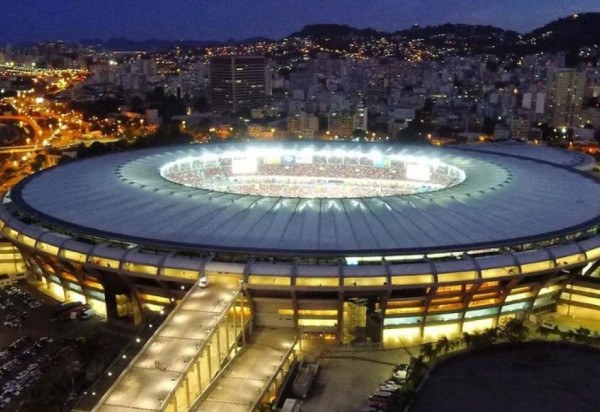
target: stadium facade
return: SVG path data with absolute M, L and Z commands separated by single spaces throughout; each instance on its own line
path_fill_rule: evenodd
M 141 322 L 145 311 L 176 303 L 202 276 L 230 278 L 240 282 L 257 325 L 296 328 L 300 333 L 340 342 L 375 341 L 396 344 L 419 338 L 432 339 L 492 327 L 504 318 L 554 310 L 574 278 L 595 275 L 600 257 L 600 183 L 591 175 L 576 169 L 593 166 L 589 159 L 572 153 L 510 145 L 444 149 L 387 145 L 309 143 L 195 145 L 120 153 L 70 163 L 33 175 L 5 195 L 0 210 L 1 234 L 18 248 L 29 271 L 42 290 L 66 300 L 85 300 L 111 321 Z M 286 185 L 295 189 L 282 197 Z

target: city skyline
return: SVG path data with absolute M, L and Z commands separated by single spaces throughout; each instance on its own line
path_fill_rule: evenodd
M 107 39 L 113 37 L 126 37 L 135 40 L 156 39 L 179 40 L 240 40 L 253 37 L 283 38 L 309 24 L 326 23 L 347 24 L 354 27 L 390 31 L 406 29 L 415 24 L 423 26 L 450 23 L 462 23 L 488 25 L 521 32 L 527 32 L 558 18 L 575 13 L 600 11 L 600 6 L 589 0 L 579 0 L 564 4 L 558 0 L 521 2 L 511 0 L 499 3 L 486 0 L 474 3 L 464 0 L 443 4 L 430 0 L 418 2 L 411 0 L 401 4 L 387 0 L 377 0 L 367 3 L 360 0 L 336 0 L 323 4 L 315 0 L 289 1 L 284 9 L 281 2 L 269 0 L 259 2 L 232 0 L 202 4 L 190 1 L 132 1 L 125 4 L 107 0 L 97 1 L 82 7 L 80 3 L 68 2 L 32 0 L 25 3 L 12 0 L 3 2 L 4 13 L 0 13 L 0 24 L 3 28 L 0 38 L 0 43 L 17 43 L 56 40 L 77 41 L 84 39 Z
M 142 410 L 152 412 L 358 411 L 369 412 L 452 410 L 590 409 L 599 380 L 593 366 L 600 341 L 600 4 L 577 0 L 567 5 L 556 0 L 504 1 L 327 0 L 112 1 L 5 0 L 0 2 L 0 324 L 0 410 L 104 412 Z M 560 356 L 573 366 L 542 361 Z

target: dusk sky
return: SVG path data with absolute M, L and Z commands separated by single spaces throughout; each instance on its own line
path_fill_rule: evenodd
M 0 43 L 10 42 L 14 43 L 47 40 L 76 41 L 85 38 L 107 39 L 111 37 L 126 37 L 137 40 L 152 38 L 163 39 L 213 40 L 241 39 L 257 36 L 281 38 L 311 23 L 342 23 L 361 28 L 369 27 L 387 31 L 407 28 L 416 23 L 423 26 L 450 23 L 488 24 L 521 32 L 527 32 L 552 20 L 577 12 L 600 11 L 599 0 L 344 0 L 80 0 L 0 0 Z

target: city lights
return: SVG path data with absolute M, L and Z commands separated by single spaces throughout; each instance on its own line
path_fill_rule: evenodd
M 43 16 L 68 16 L 75 24 L 47 24 L 13 5 L 0 15 L 6 44 L 0 44 L 0 299 L 7 336 L 17 336 L 0 349 L 0 409 L 104 411 L 283 410 L 403 410 L 414 407 L 443 359 L 460 350 L 459 361 L 474 360 L 470 350 L 510 341 L 520 351 L 532 338 L 599 347 L 600 341 L 600 203 L 600 41 L 600 13 L 570 10 L 555 22 L 556 7 L 545 5 L 539 13 L 524 9 L 493 4 L 488 21 L 471 23 L 473 5 L 436 5 L 425 13 L 400 2 L 363 2 L 360 9 L 325 3 L 317 10 L 299 1 L 281 8 L 218 4 L 207 14 L 200 2 L 172 8 L 166 0 L 137 11 L 125 1 L 101 14 L 92 7 L 49 5 Z M 474 404 L 503 393 L 498 389 L 468 400 Z M 505 381 L 521 382 L 506 367 L 500 373 Z M 507 30 L 492 25 L 518 15 Z M 359 13 L 366 29 L 349 26 Z M 226 41 L 193 38 L 210 32 Z M 459 14 L 462 22 L 433 25 Z M 438 392 L 448 399 L 462 385 Z M 322 365 L 318 392 L 313 384 Z M 106 20 L 120 13 L 128 19 Z

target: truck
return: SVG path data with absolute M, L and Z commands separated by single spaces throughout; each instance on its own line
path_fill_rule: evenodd
M 64 310 L 57 315 L 56 319 L 64 321 L 72 320 L 76 318 L 81 314 L 90 309 L 90 306 L 87 304 L 79 304 L 81 305 L 69 307 L 68 309 Z
M 85 309 L 84 311 L 78 313 L 77 316 L 80 320 L 87 320 L 91 318 L 95 313 L 94 309 L 90 308 L 89 309 Z
M 378 390 L 370 395 L 369 398 L 370 400 L 374 400 L 374 399 L 378 400 L 389 399 L 392 397 L 392 393 L 390 392 Z
M 52 313 L 51 316 L 52 318 L 56 318 L 63 312 L 83 305 L 83 303 L 78 301 L 74 301 L 76 302 L 63 302 L 59 304 L 54 308 Z
M 310 363 L 302 362 L 298 368 L 297 374 L 292 384 L 292 391 L 295 396 L 304 399 L 306 398 L 311 387 L 317 376 L 319 368 L 319 363 Z
M 549 318 L 551 319 L 545 320 L 541 323 L 541 327 L 552 331 L 565 333 L 574 332 L 576 333 L 580 327 L 580 326 L 576 324 L 572 321 L 555 322 L 553 318 Z M 597 336 L 597 332 L 591 331 L 591 336 Z

